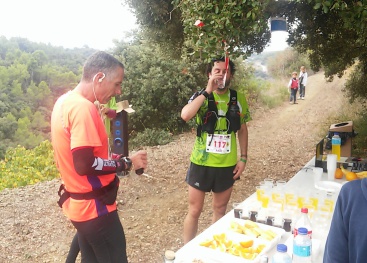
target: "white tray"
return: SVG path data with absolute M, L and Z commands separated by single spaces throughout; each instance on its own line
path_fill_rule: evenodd
M 319 189 L 320 190 L 331 192 L 337 192 L 341 190 L 342 184 L 336 182 L 330 181 L 320 181 L 315 184 L 315 188 Z
M 185 251 L 182 250 L 180 255 L 176 255 L 177 263 L 190 263 L 194 260 L 199 260 L 204 263 L 217 263 L 221 262 L 236 263 L 255 263 L 259 262 L 262 255 L 265 254 L 277 244 L 285 232 L 283 229 L 263 224 L 256 223 L 261 229 L 266 230 L 271 229 L 277 234 L 275 238 L 270 241 L 264 239 L 252 238 L 254 241 L 254 247 L 260 244 L 266 245 L 259 255 L 253 260 L 249 260 L 229 253 L 206 247 L 200 245 L 200 243 L 208 239 L 212 239 L 215 234 L 225 233 L 229 240 L 236 242 L 243 240 L 247 240 L 249 237 L 243 234 L 237 233 L 230 229 L 230 225 L 232 221 L 237 222 L 243 225 L 245 220 L 234 218 L 229 219 L 231 220 L 227 220 L 218 225 L 214 228 L 212 227 L 190 242 Z

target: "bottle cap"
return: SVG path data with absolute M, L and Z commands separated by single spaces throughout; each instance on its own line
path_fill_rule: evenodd
M 284 244 L 278 244 L 277 247 L 277 251 L 282 252 L 287 252 L 287 246 Z
M 167 250 L 166 252 L 165 250 L 165 259 L 170 260 L 174 260 L 175 258 L 175 252 L 171 250 Z
M 308 232 L 307 228 L 303 228 L 302 226 L 302 228 L 298 228 L 298 233 L 301 235 L 307 235 L 308 233 Z
M 301 212 L 304 213 L 308 213 L 308 208 L 301 208 Z

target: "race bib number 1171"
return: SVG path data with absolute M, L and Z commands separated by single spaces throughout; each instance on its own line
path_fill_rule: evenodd
M 230 153 L 231 145 L 231 134 L 224 134 L 226 135 L 218 134 L 209 134 L 207 135 L 206 146 L 206 151 L 208 152 L 221 154 L 225 154 Z

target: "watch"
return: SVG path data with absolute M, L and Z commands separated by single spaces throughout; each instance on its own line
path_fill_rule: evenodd
M 124 171 L 130 171 L 132 167 L 132 162 L 130 158 L 126 157 L 122 157 L 121 160 L 123 160 L 125 164 L 125 168 Z
M 205 91 L 207 90 L 204 90 L 200 92 L 200 95 L 204 95 L 205 98 L 208 98 L 209 95 L 210 94 Z

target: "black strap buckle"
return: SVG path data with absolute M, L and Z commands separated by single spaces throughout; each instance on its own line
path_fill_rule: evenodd
M 59 199 L 57 202 L 57 204 L 58 204 L 61 209 L 63 204 L 70 196 L 70 194 L 67 190 L 66 192 L 65 185 L 63 184 L 61 184 L 58 191 L 58 194 L 60 198 Z

